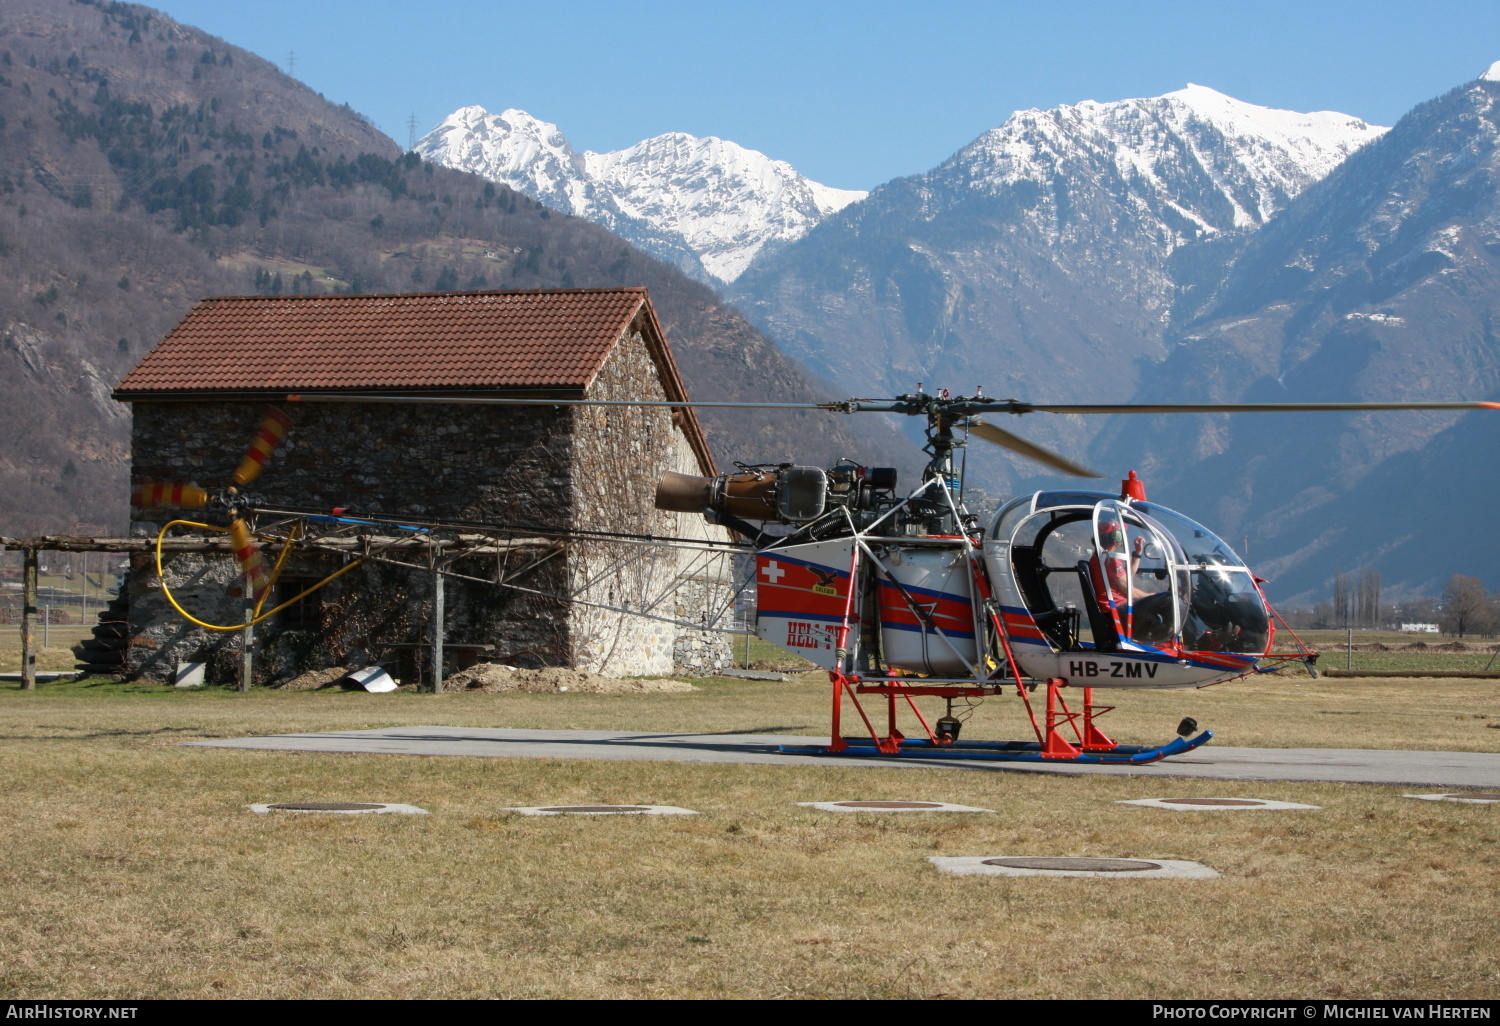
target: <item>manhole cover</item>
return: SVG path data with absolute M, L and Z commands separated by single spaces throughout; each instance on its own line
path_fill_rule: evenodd
M 984 859 L 982 864 L 1017 869 L 1070 871 L 1077 872 L 1135 872 L 1163 869 L 1159 863 L 1139 860 L 1087 858 L 1017 857 L 1007 858 Z
M 1214 879 L 1220 875 L 1214 870 L 1194 861 L 1163 859 L 1145 860 L 1110 858 L 1068 857 L 991 857 L 979 856 L 930 856 L 929 860 L 939 871 L 957 876 L 1024 877 L 1115 879 Z
M 1161 799 L 1162 803 L 1177 805 L 1217 806 L 1261 806 L 1267 804 L 1263 801 L 1243 799 L 1195 798 L 1186 798 L 1182 799 Z
M 277 803 L 271 804 L 267 808 L 296 811 L 321 811 L 344 812 L 377 810 L 386 807 L 382 804 L 360 803 Z
M 896 801 L 841 801 L 833 804 L 847 808 L 886 809 L 921 809 L 944 808 L 944 803 Z
M 601 805 L 597 806 L 570 806 L 542 807 L 537 810 L 543 812 L 574 813 L 646 812 L 651 810 L 651 806 L 632 806 Z
M 1492 792 L 1468 792 L 1464 793 L 1455 793 L 1444 796 L 1449 798 L 1487 800 L 1500 801 L 1500 793 Z

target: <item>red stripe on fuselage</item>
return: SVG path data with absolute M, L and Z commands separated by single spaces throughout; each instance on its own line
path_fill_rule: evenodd
M 842 620 L 848 599 L 848 576 L 846 572 L 824 565 L 795 562 L 773 556 L 757 556 L 757 609 L 782 613 L 812 614 Z
M 925 590 L 920 591 L 908 588 L 907 593 L 933 625 L 942 630 L 955 630 L 971 633 L 974 628 L 972 604 L 967 598 L 949 593 L 934 594 Z M 914 627 L 926 627 L 912 611 L 901 591 L 888 581 L 880 581 L 878 597 L 880 618 L 882 622 Z

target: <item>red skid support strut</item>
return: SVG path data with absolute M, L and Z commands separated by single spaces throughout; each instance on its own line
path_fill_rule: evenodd
M 1061 699 L 1059 689 L 1067 686 L 1067 682 L 1057 678 L 1049 678 L 1046 682 L 1045 738 L 1042 746 L 1041 753 L 1043 759 L 1076 759 L 1082 750 L 1064 738 L 1057 728 L 1065 723 L 1072 725 L 1078 715 L 1067 710 Z
M 1118 743 L 1099 730 L 1094 721 L 1096 717 L 1113 710 L 1115 706 L 1096 706 L 1093 702 L 1093 687 L 1084 687 L 1084 728 L 1082 738 L 1082 747 L 1084 751 L 1108 751 L 1118 747 Z
M 834 667 L 828 671 L 828 678 L 834 686 L 834 705 L 828 739 L 828 750 L 836 754 L 849 746 L 844 741 L 838 722 L 843 706 L 844 689 L 849 688 L 849 679 L 844 673 L 844 664 L 849 656 L 849 622 L 853 615 L 853 593 L 855 589 L 856 572 L 859 568 L 859 546 L 854 546 L 849 555 L 849 594 L 844 595 L 844 619 L 838 625 L 834 647 Z M 870 723 L 870 718 L 865 715 L 853 690 L 849 690 L 849 696 L 853 701 L 853 706 L 870 731 L 870 736 L 879 742 Z
M 1059 692 L 1068 685 L 1064 679 L 1053 678 L 1046 681 L 1046 725 L 1041 754 L 1044 759 L 1075 759 L 1083 752 L 1095 752 L 1115 750 L 1119 744 L 1100 731 L 1093 721 L 1096 717 L 1113 710 L 1114 706 L 1096 706 L 1093 701 L 1093 689 L 1085 686 L 1082 712 L 1072 712 Z M 1066 724 L 1078 740 L 1076 745 L 1065 738 L 1059 730 Z
M 1068 681 L 1054 676 L 1047 683 L 1047 732 L 1040 749 L 1042 759 L 1077 759 L 1082 751 L 1114 751 L 1120 744 L 1094 724 L 1094 718 L 1113 710 L 1114 705 L 1094 705 L 1094 687 L 1083 688 L 1083 712 L 1074 712 L 1061 694 L 1062 688 L 1068 687 Z M 1065 723 L 1079 740 L 1079 744 L 1069 741 L 1059 730 Z M 1079 720 L 1083 720 L 1083 728 L 1079 728 Z

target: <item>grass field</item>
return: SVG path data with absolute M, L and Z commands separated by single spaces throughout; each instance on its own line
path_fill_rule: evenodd
M 0 997 L 1303 997 L 1494 997 L 1498 991 L 1495 858 L 1500 806 L 1404 801 L 1401 788 L 1303 783 L 1253 784 L 848 766 L 786 767 L 549 760 L 341 756 L 179 748 L 178 742 L 201 737 L 416 724 L 816 733 L 825 729 L 826 684 L 710 681 L 698 693 L 633 696 L 182 692 L 150 685 L 44 685 L 30 693 L 0 689 L 0 812 L 7 848 L 0 888 Z M 1495 682 L 1267 678 L 1212 690 L 1122 695 L 1111 730 L 1124 741 L 1165 741 L 1180 715 L 1194 715 L 1226 744 L 1440 748 L 1500 752 L 1500 687 Z M 1213 882 L 943 878 L 925 862 L 933 854 L 1136 856 L 1201 860 L 1224 874 Z M 1111 803 L 1148 796 L 1266 797 L 1324 806 L 1314 813 L 1174 813 Z M 697 808 L 701 817 L 525 819 L 499 811 L 505 805 L 648 802 Z M 797 800 L 935 799 L 995 809 L 995 816 L 827 814 L 792 806 Z M 242 809 L 252 801 L 367 800 L 415 803 L 432 816 L 259 816 Z M 976 736 L 1017 736 L 1014 703 L 990 700 L 965 729 Z
M 1417 635 L 1388 631 L 1355 631 L 1353 635 L 1354 652 L 1348 651 L 1348 635 L 1343 631 L 1299 631 L 1303 639 L 1321 653 L 1319 664 L 1321 668 L 1381 671 L 1418 670 L 1471 671 L 1500 671 L 1500 658 L 1496 658 L 1497 639 L 1468 635 L 1461 639 L 1451 635 Z M 1433 651 L 1434 647 L 1450 645 L 1455 642 L 1462 644 L 1467 651 Z M 1290 641 L 1289 637 L 1279 634 L 1277 642 Z M 1380 651 L 1382 647 L 1393 650 Z
M 37 659 L 37 669 L 44 671 L 72 671 L 78 659 L 71 651 L 73 645 L 91 636 L 92 625 L 50 625 L 45 639 L 40 624 L 36 628 L 37 645 L 41 646 L 45 640 L 47 647 L 39 649 Z M 0 626 L 0 671 L 15 671 L 21 669 L 21 650 L 19 629 L 11 626 Z
M 1461 640 L 1473 650 L 1461 653 L 1437 651 L 1369 651 L 1370 645 L 1408 646 L 1418 641 L 1434 646 L 1460 640 L 1447 635 L 1421 636 L 1388 632 L 1355 632 L 1354 668 L 1370 670 L 1484 670 L 1491 661 L 1497 641 L 1470 636 Z M 784 649 L 756 637 L 736 637 L 733 643 L 734 665 L 760 669 L 795 670 L 811 668 L 811 664 Z M 39 653 L 37 665 L 39 670 L 71 670 L 76 660 L 70 650 L 73 644 L 90 636 L 93 621 L 82 625 L 55 625 L 50 628 L 49 647 Z M 1346 637 L 1343 631 L 1300 631 L 1304 639 L 1323 653 L 1320 664 L 1327 668 L 1343 668 L 1346 664 Z M 0 671 L 12 671 L 20 668 L 19 628 L 0 625 Z M 1290 643 L 1290 637 L 1278 634 L 1278 640 Z M 1496 659 L 1492 668 L 1500 670 L 1500 659 Z

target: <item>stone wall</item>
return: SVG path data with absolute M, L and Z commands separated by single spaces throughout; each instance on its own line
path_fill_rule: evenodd
M 565 527 L 681 537 L 707 537 L 710 529 L 699 516 L 657 512 L 651 504 L 659 471 L 704 472 L 668 408 L 537 407 L 300 402 L 286 406 L 293 431 L 247 491 L 271 504 L 362 513 L 462 519 L 517 526 Z M 496 644 L 494 659 L 522 665 L 572 665 L 619 674 L 669 673 L 679 667 L 710 670 L 728 662 L 729 636 L 681 629 L 676 624 L 558 600 L 585 587 L 583 599 L 694 623 L 727 598 L 727 575 L 681 551 L 583 540 L 516 581 L 543 594 L 450 579 L 445 585 L 445 641 Z M 306 669 L 375 660 L 384 645 L 425 642 L 432 613 L 433 577 L 426 572 L 366 563 L 326 586 L 294 626 L 289 611 L 255 629 L 256 682 L 286 679 Z M 133 477 L 195 482 L 216 490 L 237 465 L 265 407 L 261 402 L 141 402 L 133 403 Z M 228 682 L 237 670 L 241 634 L 210 632 L 187 624 L 165 601 L 149 557 L 136 557 L 129 577 L 132 642 L 127 667 L 132 675 L 167 679 L 180 661 L 208 661 L 210 681 Z M 228 555 L 177 554 L 165 561 L 167 581 L 184 606 L 204 621 L 231 625 L 244 619 L 238 569 Z M 589 395 L 599 398 L 666 398 L 642 335 L 630 330 L 607 361 Z M 319 578 L 341 566 L 340 556 L 311 554 L 294 556 L 283 573 L 295 580 Z M 204 519 L 204 512 L 138 511 L 133 532 L 150 535 L 168 518 Z M 498 565 L 493 558 L 472 560 L 461 571 L 488 579 L 521 566 L 519 554 Z M 295 594 L 281 587 L 274 603 Z
M 682 628 L 680 621 L 710 624 L 728 600 L 727 557 L 706 557 L 697 551 L 603 541 L 584 541 L 569 547 L 569 570 L 582 599 L 599 605 L 575 604 L 572 618 L 576 664 L 596 672 L 619 674 L 663 674 L 677 671 L 708 672 L 729 664 L 731 636 L 714 631 Z M 655 483 L 664 471 L 705 474 L 672 410 L 664 407 L 581 407 L 574 410 L 575 528 L 659 537 L 728 540 L 728 532 L 710 527 L 699 514 L 670 513 L 654 509 Z M 657 370 L 639 331 L 624 335 L 590 388 L 589 396 L 596 399 L 667 398 Z
M 571 446 L 567 413 L 546 407 L 502 407 L 304 402 L 287 405 L 293 431 L 247 491 L 269 503 L 317 509 L 348 507 L 352 514 L 398 514 L 556 527 L 570 522 Z M 284 679 L 308 667 L 374 660 L 381 645 L 426 641 L 432 608 L 431 574 L 366 563 L 325 587 L 316 601 L 318 629 L 289 631 L 275 619 L 256 629 L 256 680 Z M 133 476 L 192 481 L 215 489 L 237 465 L 246 442 L 263 414 L 262 402 L 134 402 Z M 445 597 L 445 638 L 454 642 L 496 643 L 497 656 L 537 664 L 566 664 L 571 658 L 562 602 L 513 590 L 450 582 Z M 182 660 L 208 660 L 211 680 L 232 679 L 241 636 L 191 628 L 166 605 L 148 558 L 131 576 L 131 674 L 163 678 Z M 190 587 L 185 607 L 208 622 L 235 623 L 243 619 L 237 568 L 227 556 L 177 556 L 167 562 L 168 585 Z M 291 562 L 284 572 L 303 579 L 322 576 L 339 567 L 339 557 L 315 555 Z M 556 560 L 527 576 L 526 585 L 545 592 L 564 593 L 566 571 Z M 154 533 L 159 523 L 177 516 L 198 521 L 202 512 L 150 513 L 154 520 L 133 523 L 135 533 Z M 495 573 L 492 559 L 481 572 Z

